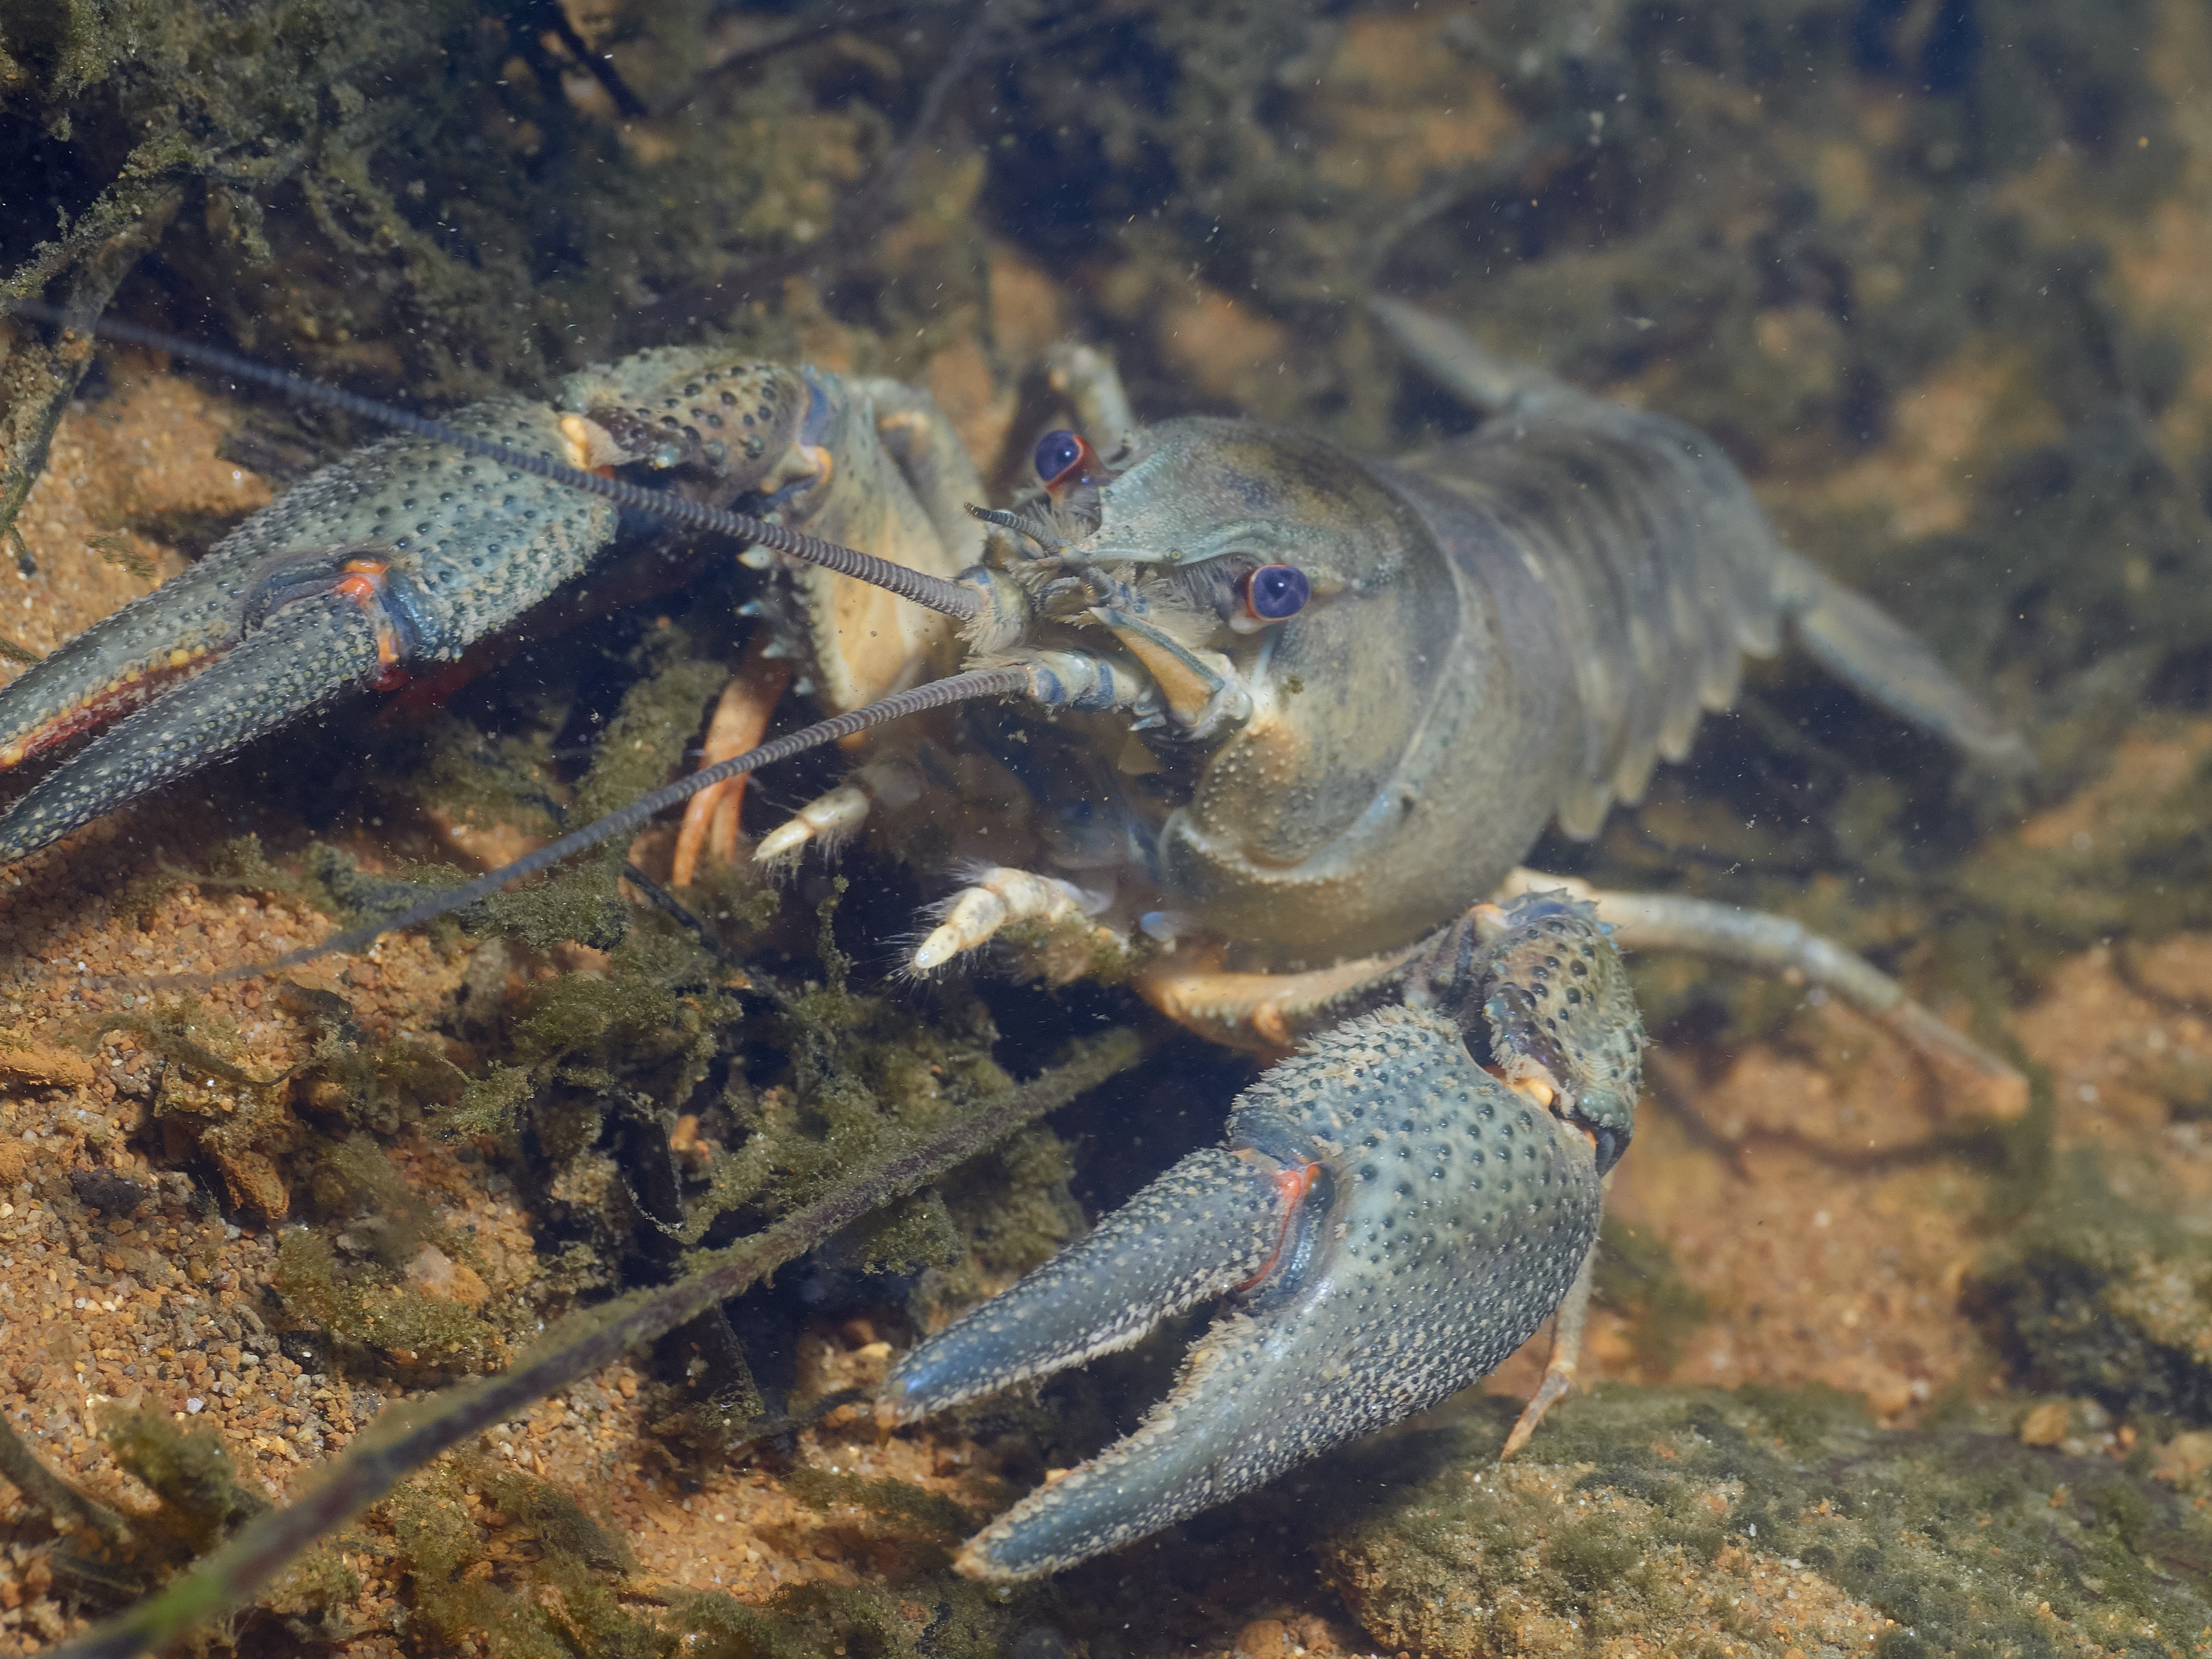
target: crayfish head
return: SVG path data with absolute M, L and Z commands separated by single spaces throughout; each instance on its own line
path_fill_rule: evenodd
M 1426 787 L 1419 741 L 1442 698 L 1462 703 L 1490 657 L 1481 641 L 1468 641 L 1470 618 L 1449 561 L 1420 519 L 1364 463 L 1317 439 L 1245 422 L 1191 418 L 1142 433 L 1128 466 L 1100 489 L 1100 527 L 1079 551 L 1104 566 L 1135 571 L 1128 583 L 1164 612 L 1196 620 L 1199 634 L 1182 642 L 1233 678 L 1250 712 L 1216 747 L 1162 843 L 1174 900 L 1232 937 L 1274 939 L 1307 963 L 1386 946 L 1437 923 L 1435 888 L 1397 848 Z
M 1401 533 L 1405 511 L 1358 459 L 1310 435 L 1240 421 L 1196 416 L 1167 422 L 1137 433 L 1112 471 L 1101 474 L 1094 492 L 1071 493 L 1064 509 L 1094 520 L 1087 532 L 1071 539 L 1070 554 L 1103 565 L 1127 562 L 1158 575 L 1211 579 L 1234 560 L 1288 564 L 1303 570 L 1316 599 L 1388 578 L 1407 555 Z

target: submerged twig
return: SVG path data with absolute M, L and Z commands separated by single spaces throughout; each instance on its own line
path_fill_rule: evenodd
M 701 1253 L 699 1269 L 673 1285 L 632 1294 L 564 1320 L 503 1374 L 459 1385 L 418 1405 L 391 1411 L 295 1504 L 257 1520 L 164 1590 L 89 1634 L 55 1650 L 54 1659 L 126 1659 L 252 1598 L 306 1547 L 391 1491 L 411 1471 L 469 1437 L 729 1298 L 883 1205 L 912 1192 L 1138 1061 L 1145 1047 L 1135 1033 L 1122 1029 L 1081 1045 L 1075 1056 L 923 1145 L 857 1174 L 830 1197 L 720 1251 Z
M 705 921 L 663 886 L 648 877 L 633 862 L 624 861 L 622 878 L 634 887 L 654 907 L 692 934 L 702 946 L 726 966 L 740 966 L 738 960 L 707 925 Z
M 872 23 L 893 20 L 917 11 L 934 9 L 922 0 L 895 0 L 890 3 L 856 14 L 841 5 L 827 9 L 829 15 L 811 20 L 799 18 L 781 35 L 756 46 L 738 50 L 703 70 L 691 84 L 653 114 L 659 119 L 672 116 L 688 106 L 710 84 L 750 71 L 775 56 L 840 33 L 852 33 Z
M 15 1486 L 27 1501 L 55 1519 L 88 1527 L 109 1542 L 127 1547 L 132 1540 L 132 1532 L 122 1516 L 88 1496 L 46 1466 L 11 1425 L 0 1418 L 0 1476 Z
M 80 216 L 75 232 L 40 249 L 50 260 L 35 258 L 0 284 L 0 298 L 27 298 L 52 277 L 51 265 L 68 258 L 73 261 L 57 306 L 79 328 L 98 318 L 142 257 L 158 243 L 183 202 L 181 187 L 126 176 Z M 21 572 L 27 578 L 36 570 L 15 526 L 33 488 L 42 474 L 55 434 L 93 358 L 89 335 L 65 333 L 52 345 L 26 340 L 9 376 L 14 403 L 0 421 L 0 531 L 7 531 Z

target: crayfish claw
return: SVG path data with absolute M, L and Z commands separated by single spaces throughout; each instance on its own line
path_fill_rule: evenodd
M 1564 1094 L 1551 1112 L 1509 1088 L 1478 1061 L 1500 1047 L 1487 1013 L 1496 986 L 1532 978 L 1585 923 L 1602 957 L 1612 946 L 1580 910 L 1539 898 L 1505 908 L 1498 925 L 1442 937 L 1405 1003 L 1342 1022 L 1272 1068 L 1237 1099 L 1225 1148 L 1188 1159 L 1084 1243 L 916 1350 L 891 1373 L 880 1418 L 897 1422 L 1132 1342 L 1171 1309 L 1226 1289 L 1228 1308 L 1193 1349 L 1172 1392 L 1125 1441 L 1024 1499 L 963 1549 L 954 1565 L 972 1577 L 1008 1582 L 1054 1571 L 1256 1487 L 1310 1456 L 1402 1419 L 1486 1376 L 1558 1309 L 1553 1371 L 1528 1425 L 1570 1385 L 1601 1197 L 1602 1141 Z M 1561 1066 L 1595 1100 L 1607 1071 L 1577 1072 L 1580 1033 Z M 1630 1004 L 1616 1044 L 1632 1056 L 1639 1040 Z
M 1217 1147 L 1185 1158 L 1079 1242 L 1005 1294 L 981 1304 L 907 1356 L 891 1372 L 876 1407 L 878 1421 L 899 1425 L 965 1401 L 1132 1346 L 1169 1316 L 1247 1280 L 1273 1256 L 1284 1232 L 1284 1197 L 1273 1165 Z
M 164 693 L 236 641 L 240 627 L 236 598 L 204 561 L 66 643 L 10 683 L 0 696 L 0 770 L 9 768 L 114 722 Z
M 0 863 L 19 859 L 175 777 L 222 757 L 379 672 L 380 639 L 375 620 L 343 595 L 332 594 L 318 602 L 289 606 L 240 647 L 112 728 L 0 813 Z
M 511 621 L 582 569 L 611 536 L 617 514 L 611 504 L 426 439 L 389 439 L 322 470 L 239 527 L 190 570 L 115 613 L 0 691 L 0 766 L 112 726 L 0 815 L 0 860 L 17 860 L 155 787 L 191 771 L 354 686 L 392 684 L 414 664 L 456 660 L 470 643 Z M 520 400 L 495 400 L 458 412 L 450 425 L 539 454 L 563 459 L 570 450 L 554 410 Z

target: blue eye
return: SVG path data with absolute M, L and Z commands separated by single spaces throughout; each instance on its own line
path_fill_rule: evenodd
M 1244 581 L 1244 601 L 1250 616 L 1264 623 L 1281 621 L 1296 614 L 1304 607 L 1310 596 L 1310 583 L 1304 572 L 1293 566 L 1273 563 L 1253 570 Z
M 1085 447 L 1082 439 L 1073 432 L 1062 429 L 1047 433 L 1038 442 L 1034 453 L 1034 465 L 1040 479 L 1048 484 L 1052 483 L 1083 459 Z

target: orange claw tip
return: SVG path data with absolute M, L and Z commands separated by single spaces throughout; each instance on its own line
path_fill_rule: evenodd
M 613 477 L 617 465 L 631 459 L 606 428 L 585 416 L 571 413 L 560 417 L 557 428 L 568 450 L 568 464 L 603 477 Z
M 80 737 L 100 730 L 139 708 L 202 665 L 212 653 L 179 648 L 170 651 L 165 659 L 125 671 L 100 688 L 55 712 L 0 750 L 0 770 L 8 769 Z

